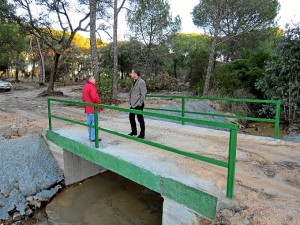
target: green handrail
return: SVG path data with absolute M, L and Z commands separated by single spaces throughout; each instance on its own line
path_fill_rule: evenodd
M 144 109 L 149 110 L 161 111 L 170 112 L 176 112 L 181 113 L 182 117 L 183 117 L 187 114 L 204 115 L 217 117 L 232 118 L 240 119 L 245 120 L 261 122 L 268 122 L 273 123 L 275 124 L 274 129 L 274 138 L 277 139 L 279 138 L 280 122 L 280 104 L 281 104 L 280 100 L 266 100 L 248 99 L 226 98 L 219 98 L 215 97 L 211 98 L 207 97 L 191 96 L 177 96 L 157 95 L 147 95 L 147 97 L 152 98 L 176 99 L 181 99 L 182 109 L 180 110 L 162 109 L 154 108 L 150 108 L 148 107 Z M 248 103 L 272 104 L 274 104 L 276 109 L 275 110 L 275 119 L 262 118 L 258 118 L 245 116 L 237 116 L 221 114 L 212 113 L 200 112 L 190 111 L 186 111 L 185 108 L 186 99 L 202 100 L 219 101 L 239 102 Z M 184 125 L 184 121 L 182 124 Z
M 115 135 L 136 141 L 171 152 L 215 165 L 227 168 L 227 190 L 226 194 L 227 198 L 233 198 L 234 192 L 234 180 L 236 157 L 237 133 L 237 125 L 228 123 L 216 122 L 201 120 L 169 115 L 130 109 L 107 105 L 101 104 L 94 104 L 82 102 L 66 100 L 48 98 L 48 106 L 49 128 L 50 132 L 52 129 L 52 118 L 88 127 L 94 128 L 97 136 L 99 130 Z M 115 110 L 128 113 L 132 112 L 133 113 L 166 119 L 170 119 L 176 121 L 186 122 L 199 124 L 216 127 L 225 128 L 230 129 L 229 144 L 229 149 L 228 158 L 227 162 L 216 159 L 209 157 L 189 152 L 176 148 L 154 142 L 149 140 L 141 139 L 118 132 L 107 129 L 108 128 L 99 127 L 98 120 L 98 109 L 99 107 L 106 109 Z M 57 115 L 53 115 L 51 111 L 51 102 L 57 102 L 66 104 L 86 106 L 94 106 L 95 127 L 82 122 L 62 117 Z M 99 140 L 98 143 L 96 138 L 95 147 L 99 149 Z

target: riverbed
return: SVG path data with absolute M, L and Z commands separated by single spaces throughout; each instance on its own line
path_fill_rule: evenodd
M 71 186 L 63 189 L 51 202 L 45 209 L 49 217 L 48 221 L 41 211 L 38 215 L 38 218 L 35 216 L 25 223 L 25 225 L 51 224 L 78 225 L 160 225 L 162 220 L 162 209 L 163 199 L 159 194 L 152 191 L 112 172 L 108 171 Z

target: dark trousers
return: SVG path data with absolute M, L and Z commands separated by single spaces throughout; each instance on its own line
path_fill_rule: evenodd
M 144 116 L 140 114 L 137 114 L 137 117 L 138 121 L 140 125 L 140 130 L 141 130 L 139 135 L 143 137 L 145 136 L 145 127 Z M 136 114 L 134 113 L 129 113 L 129 118 L 132 131 L 133 134 L 137 134 L 137 129 L 136 125 L 135 116 Z M 140 110 L 143 111 L 144 107 L 144 103 L 142 106 L 138 106 L 134 108 L 132 106 L 130 109 Z

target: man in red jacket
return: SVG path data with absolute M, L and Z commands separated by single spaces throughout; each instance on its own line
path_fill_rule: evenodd
M 96 104 L 101 104 L 101 99 L 100 99 L 95 85 L 95 81 L 96 81 L 94 76 L 87 76 L 85 85 L 83 86 L 82 91 L 82 101 L 84 102 Z M 95 123 L 94 118 L 94 107 L 92 106 L 85 106 L 85 112 L 87 115 L 87 124 L 90 125 L 94 126 Z M 93 128 L 88 127 L 88 131 L 89 139 L 90 141 L 95 142 L 95 129 Z M 98 112 L 100 112 L 103 110 L 100 108 L 98 108 Z M 100 137 L 99 140 L 100 141 L 101 141 Z

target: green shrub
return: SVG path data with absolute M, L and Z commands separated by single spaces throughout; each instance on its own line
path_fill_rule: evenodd
M 100 80 L 97 81 L 97 88 L 99 92 L 100 97 L 103 104 L 109 104 L 111 103 L 112 95 L 112 70 L 110 69 L 101 69 L 100 74 Z
M 132 86 L 132 81 L 133 83 L 132 79 L 119 79 L 118 82 L 119 91 L 122 92 L 129 92 Z
M 164 90 L 169 91 L 178 91 L 179 87 L 179 84 L 176 78 L 170 76 L 167 74 L 162 74 L 150 79 L 146 80 L 147 88 L 149 92 L 155 92 Z

